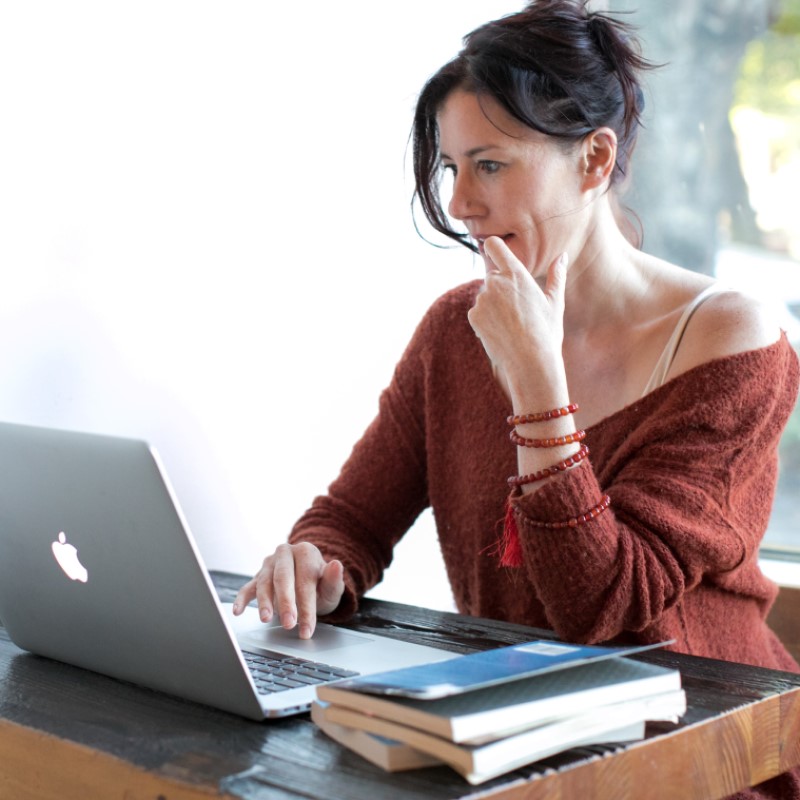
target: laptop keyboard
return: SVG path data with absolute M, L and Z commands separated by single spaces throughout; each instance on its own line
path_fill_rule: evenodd
M 291 657 L 281 653 L 265 651 L 258 653 L 243 651 L 245 661 L 250 671 L 259 694 L 270 694 L 304 686 L 326 683 L 358 675 L 357 672 L 341 669 L 324 663 Z

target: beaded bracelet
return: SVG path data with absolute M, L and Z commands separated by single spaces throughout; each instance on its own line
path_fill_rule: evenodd
M 534 483 L 568 469 L 584 460 L 589 454 L 589 449 L 587 445 L 582 445 L 579 451 L 573 455 L 551 466 L 545 468 L 534 473 L 520 476 L 512 476 L 507 479 L 509 487 L 513 488 L 527 484 Z
M 534 438 L 526 438 L 519 435 L 513 428 L 509 433 L 509 437 L 513 443 L 519 446 L 535 448 L 550 448 L 580 442 L 586 437 L 586 430 L 578 430 L 573 433 L 558 437 L 538 439 Z
M 527 520 L 528 524 L 537 527 L 549 529 L 561 529 L 569 527 L 576 527 L 589 521 L 595 518 L 604 512 L 610 506 L 611 500 L 609 496 L 605 495 L 599 503 L 585 513 L 567 520 L 554 522 L 547 522 L 532 520 Z
M 506 417 L 508 424 L 513 427 L 517 425 L 547 421 L 553 419 L 573 414 L 579 410 L 579 405 L 572 403 L 564 407 L 554 409 L 547 411 Z
M 519 567 L 523 564 L 523 555 L 519 532 L 515 519 L 513 507 L 509 497 L 506 503 L 506 511 L 502 536 L 498 544 L 498 552 L 501 566 L 514 568 Z M 579 526 L 592 520 L 604 512 L 611 505 L 611 498 L 606 494 L 600 502 L 584 514 L 565 521 L 547 522 L 528 520 L 528 524 L 532 526 L 547 529 L 560 529 Z

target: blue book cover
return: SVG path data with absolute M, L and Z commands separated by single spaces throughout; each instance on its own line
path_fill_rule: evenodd
M 630 646 L 605 646 L 569 644 L 545 640 L 536 640 L 467 655 L 436 663 L 419 665 L 336 682 L 336 688 L 365 693 L 423 699 L 438 699 L 541 674 L 605 659 L 626 656 L 663 646 L 671 642 Z

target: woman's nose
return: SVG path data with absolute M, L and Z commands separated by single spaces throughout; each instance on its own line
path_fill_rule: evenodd
M 469 217 L 474 216 L 476 212 L 476 203 L 475 188 L 468 175 L 459 172 L 454 178 L 451 197 L 448 208 L 449 215 L 455 219 L 462 221 Z

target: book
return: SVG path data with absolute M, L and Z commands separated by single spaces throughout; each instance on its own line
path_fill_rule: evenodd
M 513 734 L 518 731 L 571 715 L 585 713 L 592 709 L 681 690 L 681 678 L 678 670 L 623 658 L 613 658 L 487 686 L 472 691 L 431 700 L 363 693 L 352 688 L 358 683 L 350 680 L 317 686 L 318 699 L 336 706 L 398 722 L 459 743 L 479 744 Z
M 459 744 L 413 727 L 331 704 L 320 708 L 319 712 L 326 722 L 408 744 L 413 748 L 438 758 L 464 777 L 470 784 L 478 784 L 552 755 L 575 747 L 605 743 L 637 740 L 644 737 L 646 720 L 672 720 L 684 713 L 686 700 L 683 690 L 670 692 L 611 705 L 566 717 L 479 745 Z
M 342 688 L 367 693 L 429 699 L 435 699 L 548 672 L 573 668 L 583 664 L 630 655 L 663 646 L 668 642 L 633 646 L 606 646 L 569 644 L 547 640 L 535 640 L 528 642 L 457 657 L 445 661 L 403 668 L 350 679 L 337 683 Z
M 331 722 L 325 718 L 324 710 L 327 705 L 314 700 L 311 707 L 311 719 L 330 738 L 361 756 L 375 765 L 389 772 L 395 772 L 440 765 L 443 763 L 440 759 L 416 749 L 405 743 L 361 730 L 347 727 Z

